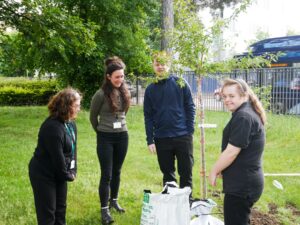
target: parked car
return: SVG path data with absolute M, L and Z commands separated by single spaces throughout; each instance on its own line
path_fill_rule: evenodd
M 300 90 L 300 77 L 297 77 L 295 78 L 291 81 L 291 90 Z
M 295 115 L 300 115 L 300 103 L 297 104 L 293 106 L 293 107 L 288 110 L 288 114 Z
M 218 88 L 214 90 L 214 97 L 217 101 L 221 101 L 222 99 L 221 92 L 221 88 Z
M 300 75 L 299 77 L 297 76 L 291 80 L 289 79 L 281 79 L 275 82 L 274 83 L 272 87 L 271 96 L 271 108 L 273 113 L 281 114 L 282 113 L 289 113 L 290 110 L 295 106 L 300 103 Z
M 300 74 L 294 76 L 292 80 L 290 76 L 286 76 L 283 72 L 280 76 L 276 76 L 273 79 L 272 84 L 270 104 L 270 108 L 273 113 L 278 114 L 286 114 L 284 113 L 293 114 L 297 114 L 300 106 L 296 106 L 300 103 Z M 220 87 L 214 90 L 214 98 L 218 101 L 222 101 L 221 91 Z M 250 82 L 246 82 L 250 85 L 256 85 Z

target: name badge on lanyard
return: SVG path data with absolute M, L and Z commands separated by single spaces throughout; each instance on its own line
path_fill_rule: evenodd
M 121 122 L 114 122 L 113 124 L 113 128 L 116 129 L 121 128 Z
M 122 127 L 122 125 L 120 121 L 118 121 L 118 115 L 116 112 L 116 122 L 113 123 L 113 129 L 118 129 Z
M 72 160 L 70 165 L 70 169 L 74 169 L 75 167 L 75 160 Z
M 71 140 L 71 151 L 72 157 L 71 155 L 72 159 L 70 165 L 70 169 L 76 168 L 75 167 L 75 152 L 76 138 L 75 133 L 72 127 L 70 127 L 66 122 L 65 124 L 65 128 L 66 126 L 67 133 Z

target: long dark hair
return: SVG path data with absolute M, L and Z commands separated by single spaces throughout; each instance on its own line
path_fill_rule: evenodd
M 73 105 L 76 101 L 77 100 L 82 98 L 80 92 L 72 88 L 67 88 L 62 90 L 53 96 L 52 97 L 49 102 L 48 105 L 49 116 L 53 118 L 57 118 L 62 121 L 64 122 L 69 120 L 74 114 L 75 113 Z
M 111 77 L 112 73 L 117 70 L 121 70 L 121 69 L 125 70 L 126 67 L 124 63 L 119 57 L 115 56 L 114 56 L 105 60 L 105 79 L 103 84 L 102 87 L 101 87 L 104 93 L 113 112 L 116 112 L 118 109 L 118 91 L 120 92 L 120 96 L 122 100 L 122 109 L 120 110 L 127 112 L 130 106 L 130 100 L 131 96 L 125 83 L 124 81 L 119 88 L 114 88 L 108 76 Z

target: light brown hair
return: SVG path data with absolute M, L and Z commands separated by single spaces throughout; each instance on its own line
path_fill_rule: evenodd
M 252 106 L 257 113 L 259 115 L 262 122 L 264 125 L 266 122 L 266 114 L 261 102 L 260 101 L 257 96 L 245 81 L 241 79 L 232 79 L 228 78 L 223 81 L 223 86 L 222 84 L 221 92 L 223 92 L 224 87 L 229 86 L 236 85 L 238 92 L 240 96 L 249 96 L 249 100 Z

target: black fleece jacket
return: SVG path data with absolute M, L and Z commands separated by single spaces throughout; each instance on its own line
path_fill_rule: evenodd
M 59 119 L 48 117 L 43 123 L 40 128 L 38 137 L 38 141 L 37 146 L 35 150 L 34 155 L 31 160 L 29 166 L 29 172 L 31 176 L 36 177 L 42 179 L 50 179 L 56 181 L 70 181 L 74 180 L 72 174 L 76 176 L 77 166 L 77 147 L 76 149 L 77 131 L 76 126 L 74 122 L 69 122 L 68 125 L 73 128 L 75 136 L 73 139 L 74 146 L 73 155 L 72 152 L 72 137 L 68 133 L 64 122 L 59 120 Z M 70 167 L 72 159 L 76 160 L 75 161 L 75 167 L 71 170 Z

